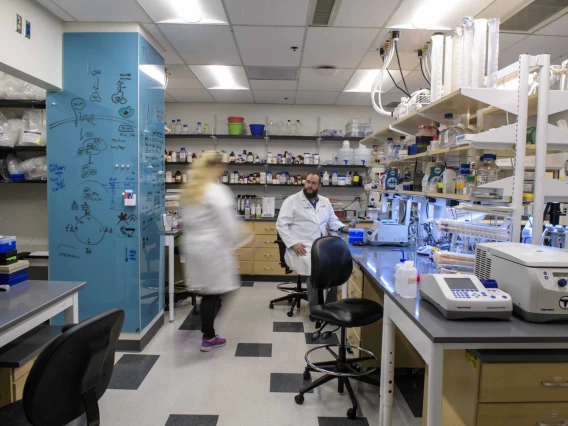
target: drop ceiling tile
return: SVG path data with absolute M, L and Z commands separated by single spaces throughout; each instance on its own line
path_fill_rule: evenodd
M 361 69 L 380 69 L 383 65 L 383 61 L 378 51 L 371 52 L 367 52 L 358 68 Z M 405 52 L 399 51 L 400 63 L 402 69 L 413 69 L 419 66 L 419 60 L 416 52 Z M 389 66 L 389 70 L 400 69 L 397 61 L 396 56 L 394 56 Z
M 197 78 L 173 78 L 169 77 L 167 89 L 206 89 Z
M 172 97 L 178 102 L 199 103 L 215 102 L 207 90 L 181 89 L 170 89 L 166 89 L 166 93 Z
M 518 34 L 500 33 L 499 40 L 499 47 L 501 52 L 505 51 L 507 49 L 515 44 L 519 43 L 522 40 L 528 36 L 525 34 Z
M 552 22 L 543 28 L 537 31 L 536 34 L 542 35 L 563 36 L 568 36 L 568 14 L 566 14 Z
M 568 54 L 568 39 L 565 37 L 531 35 L 528 36 L 520 42 L 501 52 L 499 59 L 499 67 L 501 68 L 518 61 L 520 54 L 528 54 L 535 55 L 545 53 L 549 53 L 553 59 L 554 58 Z
M 239 90 L 211 90 L 210 93 L 212 95 L 216 102 L 223 103 L 254 103 L 254 100 L 251 91 Z
M 305 28 L 277 27 L 240 27 L 236 26 L 234 30 L 238 45 L 240 51 L 245 65 L 270 66 L 299 66 L 301 55 L 301 47 L 303 43 Z M 299 47 L 295 52 L 289 48 L 293 46 Z
M 319 75 L 317 69 L 311 68 L 302 68 L 300 72 L 298 90 L 326 91 L 337 92 L 341 92 L 351 77 L 355 70 L 351 69 L 339 69 L 337 74 L 334 76 L 327 76 Z
M 225 2 L 230 19 L 232 24 L 253 25 L 270 25 L 305 26 L 307 20 L 309 0 L 229 0 Z
M 164 33 L 168 39 L 188 64 L 203 65 L 241 65 L 234 41 L 229 27 L 216 25 L 193 25 L 171 24 L 159 24 L 158 26 Z
M 417 26 L 428 25 L 430 31 L 437 29 L 450 29 L 458 26 L 464 16 L 474 16 L 481 12 L 483 9 L 493 2 L 493 0 L 455 1 L 447 1 L 444 5 L 443 11 L 432 10 L 430 5 L 423 0 L 404 0 L 392 17 L 388 22 L 388 28 L 413 28 L 413 23 Z M 429 7 L 431 9 L 424 9 Z
M 232 90 L 248 90 L 249 86 L 247 78 L 243 67 L 237 66 L 220 66 L 194 65 L 190 67 L 206 89 Z
M 177 101 L 170 95 L 166 92 L 165 95 L 165 102 L 167 102 L 172 103 Z
M 79 21 L 94 22 L 151 22 L 148 16 L 135 0 L 106 0 L 88 1 L 66 0 L 54 0 L 54 2 L 62 8 L 66 12 L 74 17 Z
M 378 30 L 372 29 L 330 28 L 321 28 L 309 27 L 302 63 L 302 67 L 315 67 L 327 65 L 334 66 L 338 68 L 356 68 L 359 63 L 372 42 L 378 33 Z
M 295 104 L 320 105 L 333 105 L 341 92 L 317 91 L 297 91 Z
M 252 89 L 256 90 L 289 91 L 296 91 L 297 81 L 295 80 L 291 81 L 287 80 L 250 80 L 250 84 Z
M 180 16 L 176 9 L 174 2 L 168 1 L 144 0 L 137 0 L 140 5 L 144 9 L 154 22 L 173 21 L 179 20 L 182 23 Z M 222 24 L 228 23 L 221 0 L 198 0 L 202 17 L 199 23 L 195 23 L 194 25 L 213 24 L 211 23 Z
M 383 0 L 379 1 L 375 0 L 342 1 L 333 26 L 356 27 L 383 27 L 389 17 L 401 0 Z
M 191 70 L 189 66 L 185 65 L 175 64 L 173 65 L 167 64 L 166 67 L 171 74 L 170 78 L 174 78 L 178 79 L 182 78 L 197 79 L 195 75 Z
M 295 93 L 294 91 L 287 91 L 265 90 L 254 90 L 253 92 L 256 103 L 266 103 L 273 104 L 271 103 L 280 104 L 290 104 L 290 105 L 294 103 Z
M 170 42 L 166 38 L 158 28 L 155 24 L 143 24 L 143 27 L 157 43 L 159 43 L 162 48 L 160 52 L 164 58 L 166 64 L 184 64 L 183 60 L 174 49 Z
M 346 92 L 342 92 L 334 104 L 339 105 L 352 105 L 371 106 L 371 97 L 370 93 L 362 93 Z
M 64 21 L 75 21 L 74 17 L 73 17 L 67 13 L 59 6 L 52 0 L 37 0 L 38 4 L 39 3 L 53 14 L 59 18 Z
M 481 12 L 474 17 L 479 18 L 483 18 L 488 19 L 495 18 L 499 18 L 503 21 L 504 19 L 512 14 L 521 7 L 522 7 L 523 3 L 527 4 L 526 0 L 497 0 L 488 6 Z

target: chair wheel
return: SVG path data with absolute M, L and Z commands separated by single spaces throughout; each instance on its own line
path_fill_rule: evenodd
M 303 374 L 303 379 L 306 381 L 311 380 L 311 374 L 310 372 L 305 370 Z
M 349 408 L 347 412 L 347 417 L 352 420 L 358 419 L 357 418 L 357 410 L 354 408 Z
M 269 306 L 270 309 L 274 309 L 274 304 L 272 303 L 270 303 Z
M 304 396 L 301 394 L 299 394 L 294 397 L 295 401 L 298 405 L 302 405 L 304 401 Z
M 294 316 L 293 315 L 293 313 L 294 312 L 291 311 L 287 312 L 287 316 L 290 317 Z

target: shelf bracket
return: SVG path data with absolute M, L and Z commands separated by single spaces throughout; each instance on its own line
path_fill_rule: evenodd
M 318 156 L 320 152 L 321 140 L 322 142 L 322 137 L 318 137 L 316 140 L 316 151 L 318 154 Z
M 397 133 L 406 137 L 414 137 L 414 136 L 401 130 L 395 128 L 390 125 L 388 126 L 390 130 L 394 132 Z
M 212 141 L 213 139 L 214 146 L 214 150 L 217 151 L 217 147 L 218 141 L 217 137 L 215 135 L 211 135 Z

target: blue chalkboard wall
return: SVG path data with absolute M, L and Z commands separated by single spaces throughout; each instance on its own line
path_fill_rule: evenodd
M 139 33 L 65 33 L 64 38 L 64 91 L 49 93 L 47 101 L 49 250 L 50 254 L 49 273 L 52 280 L 87 281 L 87 287 L 79 294 L 79 312 L 81 320 L 115 307 L 125 309 L 126 315 L 123 332 L 137 332 L 144 329 L 164 307 L 164 250 L 161 244 L 158 223 L 164 211 L 163 155 L 164 147 L 164 60 Z M 124 206 L 124 191 L 131 191 L 137 198 L 137 206 Z

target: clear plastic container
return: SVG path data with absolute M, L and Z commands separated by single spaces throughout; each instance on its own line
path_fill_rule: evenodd
M 339 164 L 342 165 L 353 165 L 354 161 L 354 151 L 350 146 L 350 145 L 349 141 L 343 141 L 343 146 L 339 149 L 338 154 Z
M 463 134 L 464 134 L 465 128 L 465 127 L 462 123 L 458 123 L 454 126 L 450 127 L 448 127 L 448 129 L 445 133 L 445 142 L 444 147 L 452 147 L 456 145 L 456 141 L 457 137 Z
M 444 172 L 443 175 L 443 193 L 451 194 L 455 194 L 456 192 L 456 174 L 452 167 L 447 167 Z
M 439 129 L 439 134 L 440 146 L 441 148 L 445 147 L 447 142 L 446 135 L 448 129 L 454 126 L 453 119 L 453 115 L 454 114 L 448 113 L 444 115 L 444 119 L 440 124 L 438 131 Z
M 363 165 L 370 164 L 371 162 L 371 150 L 364 145 L 363 146 L 360 142 L 359 145 L 354 151 L 354 164 L 357 165 Z
M 338 178 L 337 182 L 338 186 L 346 186 L 346 176 L 344 175 L 339 175 Z
M 338 176 L 336 171 L 333 171 L 331 180 L 332 186 L 337 186 L 338 184 Z
M 182 134 L 182 128 L 181 119 L 177 119 L 175 126 L 175 134 Z
M 494 154 L 484 154 L 482 157 L 482 162 L 483 162 L 476 172 L 477 182 L 477 186 L 479 186 L 493 182 L 499 180 L 499 174 L 500 170 L 495 163 L 496 157 Z
M 184 124 L 182 130 L 182 134 L 189 134 L 189 130 L 187 124 Z
M 196 134 L 201 134 L 203 133 L 202 129 L 202 125 L 201 122 L 198 122 L 196 128 Z
M 404 298 L 416 298 L 417 292 L 417 270 L 414 266 L 414 261 L 405 261 L 403 267 L 399 271 L 399 276 L 400 296 Z

